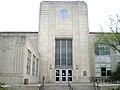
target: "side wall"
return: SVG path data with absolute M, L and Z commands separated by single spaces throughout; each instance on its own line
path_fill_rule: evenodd
M 25 37 L 17 36 L 5 35 L 1 35 L 0 38 L 0 82 L 7 83 L 20 83 L 22 82 L 23 74 L 23 63 L 22 65 L 23 59 L 23 50 L 25 43 Z
M 39 81 L 39 61 L 38 44 L 38 33 L 29 33 L 23 32 L 25 33 L 20 32 L 20 33 L 15 32 L 9 33 L 11 32 L 3 32 L 5 33 L 0 33 L 0 81 L 1 83 L 16 84 L 23 84 L 25 79 L 29 79 L 28 83 L 38 83 Z M 28 50 L 32 51 L 31 52 L 31 66 L 30 75 L 27 75 L 27 62 L 28 54 Z M 32 75 L 33 59 L 33 54 L 36 57 L 35 62 L 35 74 L 36 72 L 37 58 L 38 60 L 38 74 Z
M 23 79 L 23 83 L 25 79 L 28 79 L 28 83 L 38 83 L 39 81 L 39 58 L 38 47 L 37 40 L 38 42 L 38 37 L 37 36 L 39 35 L 34 34 L 36 35 L 32 34 L 27 34 L 26 37 L 26 41 L 24 49 L 24 64 L 23 71 L 24 69 L 23 77 L 24 75 Z M 31 66 L 30 71 L 30 75 L 27 74 L 27 63 L 28 53 L 28 49 L 31 53 L 31 63 L 30 68 Z M 35 57 L 35 72 L 33 76 L 32 74 L 33 70 L 32 72 L 33 66 L 33 54 Z M 36 76 L 36 71 L 37 59 L 38 61 L 38 73 Z

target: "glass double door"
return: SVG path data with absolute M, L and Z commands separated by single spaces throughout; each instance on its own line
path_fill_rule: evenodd
M 73 77 L 72 79 L 73 73 L 74 72 L 70 69 L 56 69 L 55 73 L 56 71 L 56 76 L 55 77 L 56 83 L 65 83 L 72 82 Z

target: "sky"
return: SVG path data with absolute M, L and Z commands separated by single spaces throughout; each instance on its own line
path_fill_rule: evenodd
M 45 1 L 45 0 L 0 0 L 0 32 L 38 32 L 39 22 L 39 16 L 40 2 Z M 100 27 L 104 27 L 102 28 L 106 31 L 110 31 L 109 30 L 107 27 L 109 26 L 109 15 L 113 15 L 118 14 L 120 13 L 120 0 L 81 0 L 86 2 L 88 6 L 88 13 L 89 31 L 92 32 L 96 32 L 100 31 Z M 62 1 L 72 1 L 70 0 L 59 0 Z M 74 1 L 80 1 L 78 0 L 71 0 Z M 50 0 L 47 0 L 48 1 Z

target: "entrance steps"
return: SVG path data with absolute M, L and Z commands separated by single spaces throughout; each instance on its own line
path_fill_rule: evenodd
M 71 87 L 73 88 L 69 88 L 68 85 L 69 84 L 45 84 L 44 89 L 45 90 L 94 90 L 94 88 L 92 84 L 71 84 Z
M 45 85 L 44 90 L 69 90 L 69 87 L 67 86 L 63 86 L 59 85 L 61 86 L 57 86 L 53 85 L 55 86 L 46 86 Z

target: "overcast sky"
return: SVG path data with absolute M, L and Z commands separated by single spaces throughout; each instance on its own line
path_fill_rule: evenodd
M 14 31 L 19 32 L 17 31 L 32 32 L 36 32 L 38 31 L 39 19 L 39 8 L 40 2 L 43 0 L 0 0 L 0 32 L 10 31 Z M 101 30 L 99 28 L 99 26 L 103 27 L 103 28 L 108 26 L 108 19 L 110 14 L 114 14 L 119 13 L 120 9 L 120 0 L 84 0 L 88 5 L 88 9 L 89 27 L 89 31 L 93 32 Z M 71 0 L 62 0 L 65 1 L 69 1 Z M 73 0 L 71 1 L 76 1 L 77 0 Z M 50 0 L 46 0 L 48 1 Z M 108 31 L 107 29 L 106 31 Z

